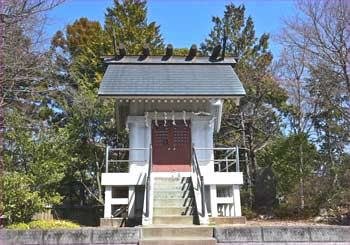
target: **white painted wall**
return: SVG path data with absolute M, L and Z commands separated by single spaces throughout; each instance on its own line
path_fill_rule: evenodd
M 145 118 L 142 116 L 129 116 L 127 120 L 127 124 L 129 131 L 129 148 L 135 148 L 133 149 L 142 148 L 149 148 L 151 141 L 151 127 L 146 127 Z M 148 162 L 149 150 L 134 150 L 129 152 L 129 160 L 136 161 L 136 160 L 140 162 L 131 162 L 129 165 L 129 173 L 137 174 L 140 173 L 148 173 Z
M 191 120 L 191 141 L 195 148 L 214 148 L 213 133 L 220 128 L 223 101 L 219 100 L 212 100 L 201 104 L 196 104 L 191 107 L 191 104 L 186 103 L 150 104 L 130 104 L 130 115 L 127 119 L 126 125 L 129 131 L 129 148 L 148 148 L 151 144 L 151 118 L 145 118 L 145 113 L 148 111 L 150 115 L 156 110 L 161 117 L 162 112 L 176 111 L 176 120 L 182 120 L 182 110 L 189 111 L 211 113 L 211 115 L 195 115 L 191 113 L 187 113 L 186 118 Z M 214 217 L 218 215 L 217 206 L 221 202 L 217 197 L 217 185 L 228 185 L 233 187 L 233 197 L 226 199 L 221 201 L 228 204 L 225 213 L 237 216 L 241 216 L 241 211 L 239 191 L 239 185 L 243 184 L 243 178 L 242 173 L 214 173 L 214 154 L 213 150 L 197 150 L 196 153 L 207 190 L 207 205 L 209 209 Z M 129 165 L 129 173 L 106 173 L 102 174 L 102 185 L 106 186 L 105 211 L 105 216 L 110 217 L 110 206 L 112 202 L 110 190 L 111 186 L 123 185 L 129 186 L 129 197 L 128 201 L 129 207 L 129 217 L 133 217 L 135 206 L 135 185 L 145 185 L 148 168 L 149 150 L 136 150 L 130 152 L 129 159 L 133 161 Z M 171 115 L 168 115 L 168 119 L 171 120 Z M 156 173 L 161 175 L 163 173 Z

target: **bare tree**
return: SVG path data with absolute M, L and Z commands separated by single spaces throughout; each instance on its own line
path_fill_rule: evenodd
M 309 135 L 310 131 L 313 129 L 312 118 L 317 108 L 318 103 L 314 101 L 315 99 L 308 91 L 307 86 L 306 75 L 307 73 L 306 50 L 289 45 L 284 43 L 284 39 L 282 38 L 278 41 L 285 46 L 275 67 L 276 78 L 284 89 L 288 92 L 288 98 L 287 102 L 288 106 L 285 111 L 287 127 L 291 134 L 298 135 L 304 134 L 305 135 Z M 300 208 L 304 209 L 305 205 L 304 188 L 304 175 L 303 171 L 304 167 L 304 152 L 303 145 L 300 143 L 298 152 L 299 164 L 299 188 Z
M 288 118 L 290 123 L 290 127 L 294 134 L 299 133 L 308 133 L 312 132 L 317 136 L 317 140 L 322 151 L 327 155 L 321 168 L 323 172 L 327 170 L 333 180 L 330 184 L 328 193 L 336 193 L 339 171 L 342 161 L 342 156 L 347 145 L 349 145 L 350 135 L 350 76 L 349 71 L 350 61 L 349 57 L 350 45 L 350 2 L 343 0 L 322 0 L 318 1 L 308 0 L 297 0 L 296 5 L 298 15 L 284 20 L 284 25 L 277 38 L 284 48 L 280 62 L 281 67 L 279 77 L 289 93 L 289 104 L 295 108 L 295 112 L 290 112 Z M 301 207 L 304 207 L 304 180 L 300 178 L 300 193 Z M 303 151 L 302 146 L 299 150 L 299 162 L 301 172 L 303 164 Z
M 349 57 L 350 45 L 350 3 L 345 0 L 324 0 L 320 1 L 306 0 L 299 0 L 297 3 L 298 15 L 284 21 L 284 27 L 279 36 L 282 43 L 288 47 L 293 47 L 299 54 L 303 53 L 305 69 L 310 73 L 318 71 L 322 67 L 327 66 L 332 73 L 335 79 L 329 80 L 320 80 L 318 85 L 324 97 L 333 103 L 333 97 L 343 97 L 342 102 L 334 106 L 343 116 L 348 123 L 350 122 L 350 100 L 345 98 L 350 98 L 350 76 L 349 71 L 350 61 Z

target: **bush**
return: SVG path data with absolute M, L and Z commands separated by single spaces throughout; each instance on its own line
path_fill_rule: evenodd
M 69 221 L 61 220 L 35 220 L 37 221 L 32 221 L 27 224 L 28 223 L 17 223 L 5 226 L 6 229 L 17 229 L 21 230 L 30 229 L 61 229 L 68 228 L 66 229 L 73 228 L 80 228 L 80 226 L 79 225 Z
M 8 173 L 2 177 L 1 182 L 1 187 L 3 194 L 2 203 L 4 215 L 8 217 L 10 223 L 14 223 L 29 222 L 34 214 L 43 210 L 45 206 L 45 203 L 37 191 L 32 191 L 33 180 L 29 177 L 23 173 L 11 172 L 13 173 Z
M 77 228 L 81 227 L 79 225 L 69 221 L 61 220 L 35 220 L 37 221 L 33 221 L 28 224 L 30 229 L 56 229 L 73 228 Z
M 314 208 L 306 207 L 303 209 L 298 208 L 300 207 L 293 206 L 286 204 L 282 203 L 275 211 L 275 214 L 278 218 L 283 219 L 307 219 L 317 215 L 317 212 Z
M 254 212 L 254 211 L 247 207 L 243 206 L 242 207 L 242 216 L 245 216 L 247 220 L 249 220 L 256 219 L 258 216 L 258 214 Z
M 23 230 L 30 229 L 29 225 L 25 223 L 14 223 L 16 224 L 12 224 L 4 227 L 7 229 L 14 229 Z

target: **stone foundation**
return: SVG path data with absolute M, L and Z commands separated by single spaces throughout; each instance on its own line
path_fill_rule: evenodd
M 236 216 L 234 217 L 210 217 L 209 219 L 209 223 L 211 224 L 220 226 L 221 225 L 226 225 L 241 224 L 245 224 L 246 222 L 246 217 L 244 216 Z

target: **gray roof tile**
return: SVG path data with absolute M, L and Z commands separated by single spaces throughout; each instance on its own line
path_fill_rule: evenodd
M 159 64 L 109 64 L 105 73 L 98 93 L 101 96 L 192 96 L 210 96 L 221 97 L 240 96 L 245 95 L 244 89 L 238 77 L 234 71 L 231 65 L 221 65 L 212 64 L 208 65 L 184 64 L 169 64 L 165 65 Z

